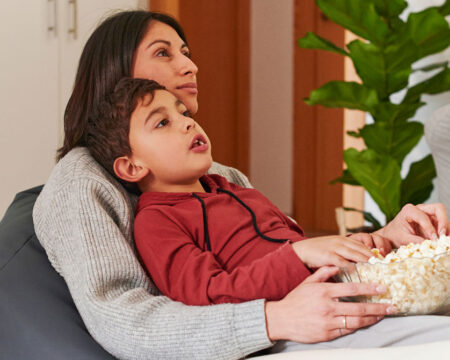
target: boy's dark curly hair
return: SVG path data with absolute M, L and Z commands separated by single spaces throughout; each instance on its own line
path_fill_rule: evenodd
M 129 135 L 131 115 L 136 108 L 139 102 L 149 95 L 153 98 L 154 90 L 165 90 L 165 87 L 152 80 L 132 78 L 123 78 L 118 82 L 113 91 L 88 118 L 86 144 L 91 154 L 104 168 L 124 185 L 129 191 L 139 194 L 139 190 L 136 184 L 133 184 L 120 179 L 115 175 L 113 167 L 115 159 L 122 156 L 131 155 L 131 149 L 129 141 Z

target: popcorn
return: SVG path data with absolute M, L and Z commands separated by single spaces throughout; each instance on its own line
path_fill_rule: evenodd
M 410 244 L 403 246 L 383 257 L 376 248 L 372 250 L 374 255 L 369 259 L 368 263 L 356 263 L 354 271 L 344 270 L 340 277 L 343 282 L 356 282 L 377 283 L 385 285 L 387 289 L 386 293 L 380 295 L 363 297 L 366 302 L 388 303 L 396 306 L 400 314 L 408 315 L 432 313 L 450 308 L 450 236 L 442 236 L 436 241 L 426 240 L 419 244 Z

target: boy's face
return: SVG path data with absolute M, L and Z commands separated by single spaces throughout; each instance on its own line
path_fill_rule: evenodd
M 149 174 L 146 180 L 159 189 L 169 189 L 174 185 L 188 185 L 198 180 L 212 165 L 211 144 L 205 132 L 191 117 L 185 105 L 172 94 L 165 90 L 155 90 L 153 98 L 149 95 L 141 101 L 131 115 L 129 137 L 132 154 L 130 158 L 134 164 L 149 169 Z

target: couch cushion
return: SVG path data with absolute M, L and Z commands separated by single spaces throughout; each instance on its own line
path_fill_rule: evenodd
M 42 188 L 39 186 L 17 194 L 0 223 L 0 342 L 1 359 L 43 359 L 47 360 L 58 359 L 114 359 L 88 333 L 76 309 L 64 280 L 52 267 L 34 232 L 32 216 L 33 205 Z

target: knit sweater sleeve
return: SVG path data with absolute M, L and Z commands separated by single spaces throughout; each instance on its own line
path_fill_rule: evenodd
M 81 156 L 63 159 L 54 170 L 35 206 L 33 215 L 36 232 L 54 267 L 65 279 L 78 310 L 90 334 L 109 352 L 120 359 L 163 359 L 188 358 L 211 359 L 236 359 L 271 345 L 266 333 L 264 309 L 264 302 L 260 300 L 239 304 L 227 304 L 208 307 L 187 306 L 160 295 L 158 291 L 148 278 L 137 260 L 131 235 L 132 224 L 131 207 L 126 195 L 110 182 L 105 180 L 105 175 L 95 177 L 88 168 L 97 166 L 88 159 L 82 170 L 77 170 L 85 154 L 81 152 Z

